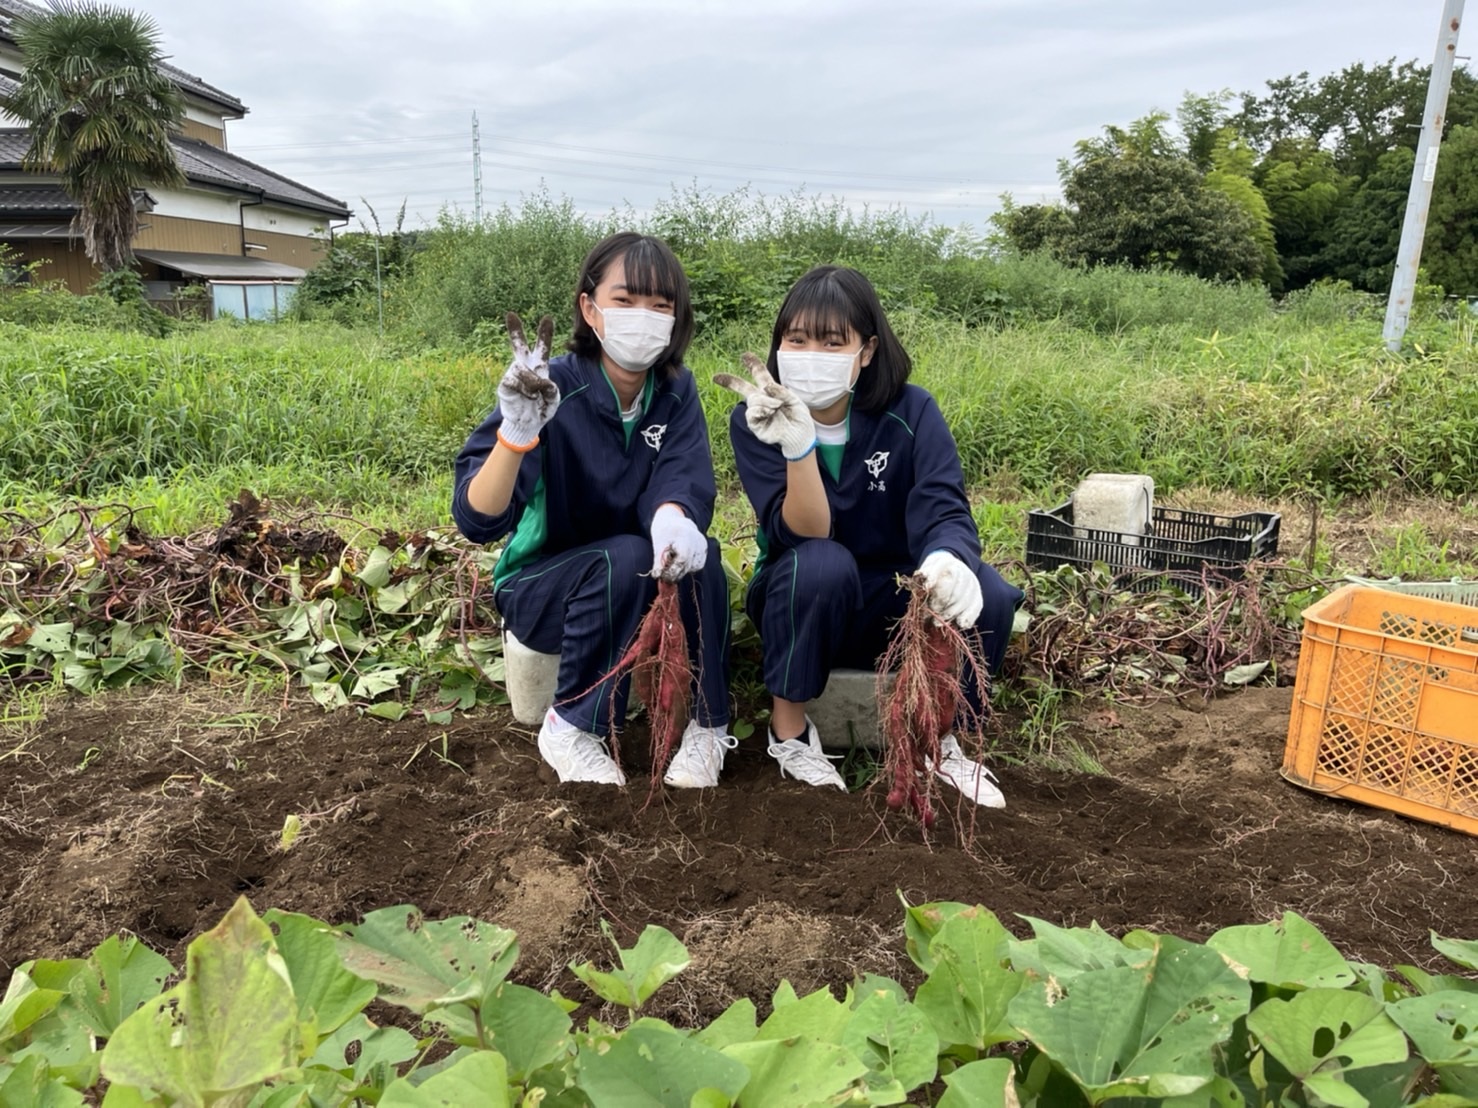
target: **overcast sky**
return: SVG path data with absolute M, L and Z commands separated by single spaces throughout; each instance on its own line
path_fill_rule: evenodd
M 628 204 L 643 212 L 677 186 L 780 194 L 803 190 L 980 227 L 1007 190 L 1024 203 L 1056 196 L 1056 163 L 1080 139 L 1158 108 L 1173 112 L 1185 91 L 1261 90 L 1266 80 L 1306 71 L 1318 77 L 1357 61 L 1432 60 L 1443 0 L 680 0 L 252 0 L 131 0 L 157 20 L 171 61 L 243 100 L 251 113 L 228 126 L 231 150 L 363 209 L 363 197 L 387 220 L 406 198 L 412 224 L 432 221 L 442 205 L 473 209 L 472 114 L 480 116 L 484 206 L 491 208 L 544 185 L 593 213 Z

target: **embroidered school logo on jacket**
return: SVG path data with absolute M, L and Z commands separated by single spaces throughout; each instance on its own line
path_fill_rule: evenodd
M 641 433 L 648 446 L 655 451 L 659 451 L 668 425 L 656 425 L 643 429 Z
M 869 491 L 886 491 L 885 483 L 879 479 L 888 465 L 889 451 L 878 451 L 865 460 L 864 464 L 873 480 L 868 484 Z

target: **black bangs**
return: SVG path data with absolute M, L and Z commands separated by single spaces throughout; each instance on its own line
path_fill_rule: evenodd
M 634 242 L 625 253 L 623 258 L 627 290 L 635 295 L 664 297 L 675 302 L 685 298 L 687 284 L 684 272 L 673 253 L 657 240 L 645 237 Z
M 810 338 L 820 340 L 834 334 L 844 337 L 850 330 L 864 340 L 873 335 L 873 321 L 865 310 L 844 287 L 837 275 L 840 271 L 814 270 L 793 287 L 783 303 L 776 324 L 776 335 L 781 336 L 797 329 Z
M 784 336 L 797 329 L 809 338 L 819 340 L 833 333 L 845 336 L 850 329 L 864 342 L 875 337 L 877 342 L 871 359 L 859 374 L 854 395 L 854 407 L 871 412 L 883 412 L 898 399 L 911 372 L 911 361 L 888 323 L 875 289 L 863 274 L 852 268 L 822 265 L 808 272 L 793 286 L 783 302 L 773 330 L 768 363 L 771 374 L 778 374 L 777 351 Z

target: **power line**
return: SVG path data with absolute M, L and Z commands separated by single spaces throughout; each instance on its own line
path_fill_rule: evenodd
M 815 191 L 824 195 L 849 195 L 855 199 L 872 198 L 888 202 L 894 201 L 949 205 L 956 207 L 977 207 L 994 201 L 1000 192 L 1016 187 L 1035 187 L 1039 182 L 1003 182 L 973 189 L 929 190 L 914 188 L 886 188 L 870 182 L 848 190 L 841 182 L 815 183 Z M 540 180 L 558 187 L 566 178 L 594 181 L 617 188 L 661 189 L 665 186 L 677 187 L 682 183 L 670 177 L 646 180 L 565 169 L 550 172 L 539 167 L 484 160 L 487 167 L 538 176 Z M 456 169 L 465 171 L 467 164 L 464 159 L 453 162 L 425 163 L 387 167 L 372 172 L 362 168 L 342 168 L 299 175 L 312 180 L 340 180 L 347 178 L 356 181 L 381 183 L 387 175 L 407 176 Z M 700 187 L 739 187 L 743 185 L 768 185 L 783 189 L 805 188 L 809 183 L 803 181 L 756 178 L 720 180 L 697 178 Z
M 358 140 L 340 140 L 324 142 L 313 142 L 232 146 L 232 151 L 249 151 L 295 149 L 323 149 L 350 146 L 377 145 L 419 142 L 446 139 L 461 139 L 465 137 L 459 132 L 405 137 Z
M 490 160 L 484 164 L 497 168 L 534 173 L 556 180 L 568 177 L 601 181 L 605 183 L 649 187 L 680 183 L 669 176 L 656 181 L 613 176 L 609 173 L 588 172 L 572 169 L 564 169 L 548 172 L 535 167 Z M 790 188 L 806 187 L 810 182 L 800 179 L 788 180 L 747 176 L 742 178 L 742 183 Z M 901 196 L 938 197 L 938 192 L 914 188 L 885 188 L 875 184 L 861 190 L 871 193 L 883 192 Z M 993 197 L 1000 190 L 992 187 L 955 190 L 950 195 L 957 196 L 985 195 Z M 814 182 L 818 189 L 834 192 L 845 190 L 843 182 Z M 729 180 L 741 180 L 731 176 Z
M 332 177 L 353 176 L 368 177 L 380 173 L 412 173 L 430 170 L 455 168 L 466 169 L 469 161 L 464 157 L 454 161 L 434 162 L 400 163 L 375 167 L 351 166 L 332 168 L 293 170 L 292 173 L 301 176 Z
M 874 178 L 948 184 L 963 183 L 957 178 L 926 177 L 898 174 L 880 174 L 842 170 L 813 170 L 793 167 L 760 165 L 717 160 L 642 153 L 518 138 L 498 135 L 490 138 L 519 145 L 528 145 L 610 156 L 689 164 L 710 165 L 749 171 L 795 173 L 808 177 L 823 176 L 844 176 L 850 178 Z
M 378 115 L 361 116 L 361 119 L 372 120 L 383 117 L 387 125 L 402 124 L 413 124 L 428 118 L 456 115 L 461 116 L 473 109 L 469 104 L 452 108 L 428 109 L 417 106 L 413 108 L 392 108 Z M 855 152 L 855 143 L 827 143 L 807 138 L 800 142 L 757 136 L 746 136 L 746 143 L 751 146 L 761 146 L 785 149 L 813 150 L 818 149 Z M 654 129 L 623 126 L 621 132 L 689 142 L 693 139 L 691 132 Z M 1018 150 L 1010 151 L 978 151 L 983 155 L 997 156 L 1001 155 L 1058 158 L 1061 150 L 1054 149 L 1036 152 Z M 290 114 L 272 113 L 271 120 L 322 119 L 324 113 L 320 112 Z M 891 152 L 875 152 L 882 157 L 897 156 Z M 241 149 L 265 149 L 281 147 L 254 146 Z M 462 137 L 461 133 L 452 133 L 449 137 Z M 401 141 L 397 140 L 366 140 L 371 141 Z M 333 145 L 308 143 L 303 145 Z M 247 120 L 248 126 L 255 121 Z
M 629 185 L 671 184 L 689 176 L 701 180 L 737 180 L 745 183 L 786 188 L 813 186 L 820 188 L 859 187 L 872 192 L 884 191 L 906 196 L 937 196 L 942 190 L 958 196 L 994 195 L 1003 189 L 1022 187 L 1033 188 L 1043 183 L 1035 180 L 1007 179 L 987 182 L 938 179 L 939 188 L 918 187 L 934 179 L 860 174 L 855 177 L 839 172 L 831 173 L 835 180 L 809 180 L 803 176 L 787 177 L 757 176 L 746 173 L 699 172 L 691 174 L 661 166 L 609 164 L 594 160 L 504 150 L 502 158 L 484 163 L 497 168 L 552 177 L 571 176 Z M 403 162 L 389 162 L 373 159 L 362 161 L 358 155 L 348 158 L 340 155 L 327 164 L 321 160 L 290 159 L 286 164 L 277 163 L 286 172 L 302 176 L 337 177 L 392 173 L 414 173 L 468 166 L 465 156 L 454 160 Z
M 512 135 L 488 135 L 490 140 L 517 146 L 527 146 L 597 155 L 603 158 L 625 159 L 685 166 L 710 166 L 752 172 L 793 174 L 807 180 L 828 177 L 851 180 L 862 179 L 947 185 L 972 184 L 972 179 L 962 176 L 940 176 L 794 167 L 618 150 L 607 148 L 520 138 Z M 465 142 L 465 136 L 456 132 L 423 136 L 314 143 L 291 143 L 234 147 L 241 151 L 291 150 L 330 150 L 342 148 L 428 142 L 451 139 Z M 618 162 L 610 168 L 640 169 L 640 166 L 623 166 Z M 551 155 L 556 160 L 582 164 L 581 159 L 562 159 Z M 507 150 L 508 155 L 527 157 L 535 156 Z M 357 157 L 374 157 L 374 151 L 365 151 Z

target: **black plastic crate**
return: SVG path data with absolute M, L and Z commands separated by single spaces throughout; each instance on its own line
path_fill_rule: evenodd
M 1154 506 L 1150 527 L 1143 537 L 1074 527 L 1072 501 L 1053 509 L 1029 511 L 1025 560 L 1030 568 L 1050 570 L 1066 564 L 1085 570 L 1100 562 L 1128 579 L 1128 587 L 1136 591 L 1152 591 L 1164 585 L 1167 577 L 1179 588 L 1199 592 L 1205 567 L 1229 579 L 1240 579 L 1248 562 L 1272 558 L 1277 554 L 1280 525 L 1279 514 L 1257 512 L 1229 516 Z

